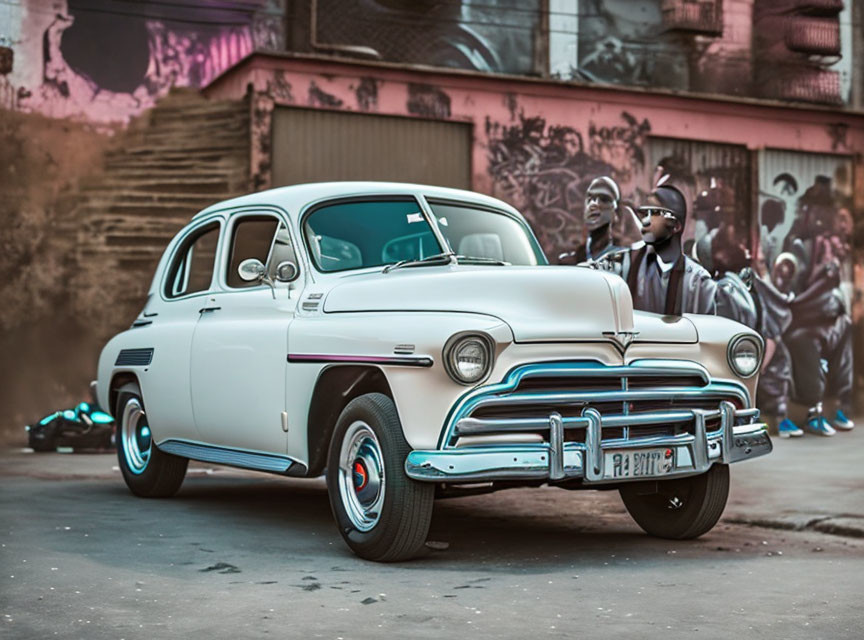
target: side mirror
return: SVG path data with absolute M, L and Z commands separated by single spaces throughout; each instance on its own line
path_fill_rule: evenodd
M 266 273 L 266 269 L 262 262 L 255 258 L 250 258 L 241 262 L 238 268 L 238 274 L 241 279 L 246 282 L 259 281 L 265 277 Z
M 291 282 L 297 279 L 299 275 L 299 270 L 296 264 L 290 261 L 283 261 L 276 266 L 275 279 L 280 282 Z

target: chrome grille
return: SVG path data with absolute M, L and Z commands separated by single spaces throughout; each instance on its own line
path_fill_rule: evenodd
M 749 398 L 745 387 L 732 382 L 712 381 L 702 366 L 689 362 L 643 360 L 624 366 L 612 366 L 594 362 L 558 362 L 527 365 L 512 370 L 504 382 L 475 390 L 457 406 L 444 437 L 443 446 L 455 446 L 460 436 L 501 433 L 530 433 L 548 437 L 550 416 L 558 414 L 564 421 L 564 439 L 568 442 L 585 442 L 584 421 L 578 419 L 590 408 L 600 413 L 602 440 L 631 439 L 692 434 L 695 428 L 692 410 L 717 411 L 722 401 L 731 401 L 737 410 L 749 406 Z M 706 427 L 709 431 L 719 427 L 719 418 L 708 417 Z M 674 420 L 651 420 L 651 415 L 676 416 Z

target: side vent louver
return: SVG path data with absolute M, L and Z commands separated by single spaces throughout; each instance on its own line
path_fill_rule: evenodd
M 115 362 L 115 366 L 146 366 L 151 364 L 154 352 L 154 348 L 140 348 L 138 349 L 127 349 L 121 350 Z
M 319 292 L 309 294 L 306 301 L 302 302 L 302 309 L 305 311 L 315 311 L 318 309 L 321 300 L 324 294 Z

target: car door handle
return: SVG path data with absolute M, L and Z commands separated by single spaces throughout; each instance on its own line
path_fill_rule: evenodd
M 200 309 L 199 310 L 199 314 L 204 314 L 202 313 L 209 312 L 219 310 L 222 308 L 219 306 L 208 306 Z

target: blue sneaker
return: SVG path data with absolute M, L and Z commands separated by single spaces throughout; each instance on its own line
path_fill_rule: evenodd
M 845 431 L 849 431 L 853 429 L 855 425 L 853 421 L 845 415 L 842 410 L 838 409 L 832 422 L 834 427 L 841 430 Z
M 778 424 L 778 435 L 783 438 L 796 437 L 803 436 L 804 432 L 793 422 L 787 418 Z
M 835 430 L 823 416 L 819 415 L 809 418 L 804 427 L 807 432 L 817 435 L 830 437 L 836 434 Z

